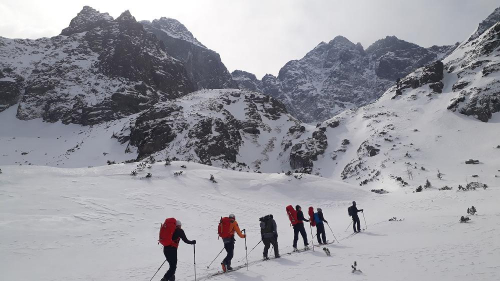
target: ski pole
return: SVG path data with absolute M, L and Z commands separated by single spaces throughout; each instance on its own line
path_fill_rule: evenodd
M 338 243 L 341 243 L 339 241 L 334 234 L 332 229 L 331 228 L 328 223 L 326 223 L 331 231 L 333 236 L 334 236 L 335 240 L 337 240 Z
M 367 225 L 366 220 L 364 214 L 364 210 L 363 213 L 362 211 L 365 223 L 365 227 L 367 230 Z
M 222 249 L 212 262 L 208 265 L 210 266 L 207 266 L 207 270 L 211 265 L 214 261 L 215 261 L 225 248 L 223 247 Z
M 254 246 L 248 254 L 252 254 L 250 253 L 263 241 L 261 240 L 256 244 L 258 245 L 255 245 L 255 248 Z M 243 259 L 239 260 L 239 262 L 243 261 L 241 260 Z
M 247 272 L 248 270 L 248 257 L 247 244 L 246 231 L 244 228 L 243 231 L 245 235 L 245 244 L 246 256 L 246 260 Z
M 347 231 L 353 222 L 351 221 L 349 225 L 346 229 L 345 232 Z
M 197 280 L 196 267 L 196 257 L 195 244 L 193 244 L 194 258 L 194 269 L 195 277 L 195 281 Z
M 312 226 L 310 223 L 311 237 L 313 237 Z M 311 241 L 313 248 L 313 252 L 314 250 L 314 239 L 311 239 Z
M 166 258 L 165 260 L 161 265 L 153 276 L 150 280 L 150 281 L 154 278 L 161 268 L 166 261 Z

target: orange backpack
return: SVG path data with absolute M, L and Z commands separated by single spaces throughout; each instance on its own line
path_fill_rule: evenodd
M 230 238 L 232 237 L 231 228 L 231 222 L 229 217 L 224 217 L 223 219 L 222 217 L 218 226 L 218 231 L 219 237 L 224 239 L 226 238 Z
M 161 226 L 159 234 L 159 240 L 158 242 L 164 246 L 172 246 L 176 248 L 178 247 L 179 243 L 179 239 L 177 239 L 177 241 L 172 240 L 173 235 L 176 229 L 176 219 L 174 218 L 167 218 L 163 224 Z

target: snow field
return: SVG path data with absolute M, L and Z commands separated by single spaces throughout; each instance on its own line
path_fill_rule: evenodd
M 217 239 L 216 225 L 221 217 L 234 212 L 241 228 L 248 232 L 247 246 L 249 250 L 260 241 L 259 217 L 272 213 L 278 224 L 280 253 L 291 252 L 293 232 L 285 212 L 285 206 L 300 204 L 305 211 L 309 206 L 321 207 L 335 234 L 341 243 L 329 245 L 332 256 L 328 257 L 320 250 L 284 256 L 280 259 L 251 264 L 250 268 L 215 277 L 210 280 L 472 280 L 496 280 L 500 273 L 500 240 L 497 234 L 500 229 L 500 211 L 498 207 L 499 187 L 467 192 L 427 190 L 421 193 L 412 193 L 402 189 L 386 195 L 377 195 L 347 184 L 305 174 L 301 180 L 282 174 L 261 174 L 237 172 L 185 162 L 173 162 L 170 167 L 157 162 L 134 177 L 129 173 L 137 167 L 134 163 L 91 168 L 66 169 L 46 167 L 3 166 L 0 181 L 0 267 L 3 280 L 149 280 L 164 259 L 161 247 L 156 242 L 160 224 L 167 217 L 175 217 L 183 222 L 183 227 L 189 239 L 196 239 L 197 267 L 198 279 L 218 271 L 224 252 L 209 269 L 205 268 L 223 247 L 222 241 Z M 365 232 L 349 237 L 353 228 L 344 231 L 350 222 L 346 209 L 354 199 L 364 209 L 368 227 Z M 194 280 L 192 246 L 180 243 L 177 280 Z M 244 240 L 237 238 L 233 265 L 244 264 Z M 457 221 L 473 204 L 479 212 L 468 224 L 461 224 Z M 261 259 L 263 246 L 259 245 L 249 256 L 249 262 Z M 350 267 L 355 260 L 363 274 L 352 274 Z M 169 266 L 164 266 L 154 280 L 159 280 Z M 184 170 L 182 176 L 174 177 L 173 172 Z M 209 182 L 210 173 L 214 175 L 217 183 Z M 394 216 L 405 221 L 388 222 Z M 333 240 L 330 230 L 326 228 L 328 240 Z M 143 178 L 147 172 L 154 174 L 151 179 Z M 310 240 L 310 230 L 306 223 L 306 229 Z M 360 214 L 363 228 L 365 222 Z M 299 248 L 304 245 L 299 239 Z

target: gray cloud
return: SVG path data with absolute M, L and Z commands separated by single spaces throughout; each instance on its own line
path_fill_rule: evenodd
M 394 35 L 402 39 L 424 46 L 451 44 L 466 39 L 474 30 L 479 22 L 485 18 L 499 5 L 498 0 L 420 0 L 416 1 L 402 0 L 209 0 L 158 1 L 146 0 L 139 1 L 133 0 L 112 1 L 80 0 L 65 1 L 59 0 L 32 1 L 27 0 L 3 0 L 0 4 L 0 36 L 11 38 L 34 38 L 57 35 L 86 4 L 115 17 L 128 8 L 138 20 L 150 20 L 164 16 L 178 19 L 206 46 L 220 53 L 223 61 L 230 70 L 240 69 L 252 72 L 261 77 L 266 73 L 276 74 L 283 65 L 290 60 L 300 58 L 322 41 L 329 41 L 339 34 L 354 42 L 360 42 L 366 47 L 375 41 L 388 35 Z

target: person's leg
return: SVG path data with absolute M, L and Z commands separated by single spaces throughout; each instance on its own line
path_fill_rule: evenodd
M 275 257 L 279 257 L 280 256 L 279 254 L 278 243 L 277 238 L 272 238 L 271 241 L 272 244 L 274 249 L 274 253 Z
M 357 228 L 359 233 L 361 229 L 360 226 L 360 220 L 358 216 L 357 218 Z
M 357 222 L 355 217 L 352 217 L 353 221 L 353 228 L 354 232 L 357 232 L 356 226 L 356 222 Z
M 224 247 L 226 251 L 226 256 L 223 261 L 223 262 L 226 266 L 229 265 L 230 265 L 231 260 L 233 256 L 234 246 L 234 244 L 230 242 L 226 243 L 224 243 Z
M 270 247 L 271 243 L 270 239 L 266 238 L 265 238 L 261 241 L 263 241 L 265 248 L 264 246 L 263 256 L 264 258 L 268 258 L 268 251 Z
M 168 281 L 171 280 L 174 275 L 175 275 L 177 263 L 177 249 L 168 247 L 164 247 L 164 254 L 168 263 L 169 263 L 169 268 L 164 277 L 163 276 L 164 281 Z
M 297 243 L 298 239 L 299 229 L 297 226 L 294 226 L 294 233 L 293 248 L 297 248 Z
M 301 224 L 300 231 L 302 237 L 304 242 L 304 246 L 308 246 L 308 243 L 307 234 L 305 230 L 305 228 L 303 224 Z
M 323 243 L 325 244 L 327 243 L 326 236 L 326 232 L 324 224 L 322 224 L 322 235 Z
M 320 244 L 322 243 L 320 237 L 321 232 L 320 231 L 320 224 L 317 224 L 316 226 L 317 232 L 316 234 L 318 243 Z

